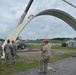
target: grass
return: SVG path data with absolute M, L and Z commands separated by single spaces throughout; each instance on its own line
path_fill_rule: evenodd
M 29 61 L 32 59 L 29 59 L 27 63 L 27 60 L 24 61 L 23 59 L 23 61 L 21 60 L 14 63 L 12 65 L 6 66 L 5 63 L 2 63 L 0 66 L 0 75 L 2 74 L 3 75 L 10 75 L 10 74 L 14 75 L 14 73 L 22 72 L 23 71 L 27 71 L 29 69 L 35 68 L 38 64 L 38 60 L 35 59 L 34 61 L 34 58 L 32 62 Z M 69 57 L 74 56 L 76 55 L 76 53 L 64 53 L 58 54 L 60 53 L 55 54 L 54 52 L 52 59 L 48 62 L 52 63 L 59 60 L 64 59 Z M 65 49 L 66 50 L 67 49 L 72 50 L 76 50 L 76 48 L 68 47 L 54 46 L 52 46 L 52 49 L 62 49 L 60 50 Z M 36 48 L 40 49 L 44 47 L 42 46 L 32 46 L 32 48 Z M 35 58 L 37 58 L 36 56 Z
M 20 61 L 15 63 L 14 63 L 11 65 L 5 66 L 7 65 L 3 64 L 0 66 L 0 74 L 4 75 L 8 75 L 12 74 L 15 75 L 13 74 L 21 71 L 25 71 L 31 68 L 33 68 L 37 66 L 38 62 L 36 61 L 35 61 L 28 63 L 21 61 L 23 62 Z
M 0 74 L 5 75 L 10 75 L 10 74 L 14 75 L 14 74 L 19 72 L 26 71 L 29 69 L 35 68 L 38 64 L 38 62 L 39 61 L 35 60 L 31 62 L 26 63 L 28 62 L 23 61 L 19 61 L 15 63 L 11 64 L 13 65 L 5 66 L 5 64 L 2 64 L 0 67 Z M 76 53 L 66 53 L 64 54 L 54 54 L 54 55 L 50 61 L 48 62 L 51 63 L 52 63 L 59 60 L 64 59 L 69 57 L 74 56 L 76 55 Z
M 64 49 L 68 50 L 66 49 L 72 50 L 76 50 L 76 47 L 72 47 L 68 46 L 64 47 L 60 46 L 52 46 L 52 49 Z
M 58 54 L 54 54 L 54 55 L 50 61 L 48 62 L 52 63 L 59 60 L 64 59 L 69 57 L 76 56 L 76 53 L 70 53 L 72 52 L 68 53 L 63 53 L 59 54 L 58 52 Z
M 72 50 L 76 50 L 76 47 L 72 47 L 68 46 L 64 47 L 60 46 L 52 46 L 52 49 L 67 49 Z M 31 48 L 36 48 L 40 49 L 43 48 L 43 45 L 38 45 L 36 46 L 31 46 Z
M 34 45 L 30 47 L 33 48 L 42 49 L 43 47 L 43 45 Z

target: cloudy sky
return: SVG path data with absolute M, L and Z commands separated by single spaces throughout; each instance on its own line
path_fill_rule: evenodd
M 66 23 L 62 20 L 56 17 L 52 16 L 39 16 L 41 17 L 37 17 L 32 20 L 22 31 L 19 36 L 20 36 L 24 39 L 32 39 L 45 38 L 49 38 L 64 37 L 69 37 L 71 38 L 76 37 L 76 31 L 72 28 Z M 6 39 L 6 37 L 8 37 L 9 33 L 10 35 L 13 30 L 17 25 L 19 21 L 21 16 L 27 5 L 30 0 L 0 0 L 0 38 Z M 27 19 L 29 15 L 35 15 L 40 12 L 47 9 L 59 9 L 64 11 L 68 13 L 75 18 L 76 18 L 76 8 L 73 7 L 69 5 L 61 0 L 34 0 L 34 1 L 31 6 L 25 18 L 25 20 Z M 66 0 L 69 2 L 73 4 L 74 5 L 76 5 L 76 0 Z

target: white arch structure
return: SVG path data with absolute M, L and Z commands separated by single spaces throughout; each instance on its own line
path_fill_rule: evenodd
M 31 18 L 26 20 L 26 21 L 23 22 L 15 28 L 12 32 L 7 38 L 4 42 L 2 46 L 4 49 L 4 45 L 7 43 L 7 39 L 14 40 L 16 40 L 17 37 L 27 24 L 34 18 L 38 16 L 47 15 L 54 16 L 61 19 L 67 23 L 76 31 L 76 18 L 75 20 L 72 16 L 65 12 L 61 10 L 55 9 L 47 9 L 49 10 L 45 10 L 37 14 Z M 3 50 L 3 54 L 2 58 L 6 57 L 5 56 L 4 52 Z

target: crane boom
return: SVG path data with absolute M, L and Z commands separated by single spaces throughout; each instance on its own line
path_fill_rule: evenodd
M 29 9 L 31 5 L 34 0 L 30 0 L 27 6 L 22 15 L 18 24 L 19 25 L 22 23 Z
M 76 6 L 69 2 L 65 0 L 62 0 L 65 2 L 75 8 L 76 8 Z

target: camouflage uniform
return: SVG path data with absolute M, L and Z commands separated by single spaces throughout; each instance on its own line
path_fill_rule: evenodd
M 51 47 L 51 45 L 47 44 L 43 47 L 43 50 L 46 50 L 46 52 L 42 54 L 40 59 L 39 64 L 40 72 L 46 72 L 49 59 L 50 59 Z
M 0 63 L 1 65 L 1 61 L 2 51 L 2 45 L 0 43 Z
M 12 55 L 13 61 L 16 57 L 17 59 L 17 45 L 14 43 L 11 44 L 12 50 Z
M 11 43 L 7 43 L 4 47 L 5 55 L 6 64 L 11 64 L 12 62 L 12 53 L 11 55 L 12 48 L 10 44 Z

